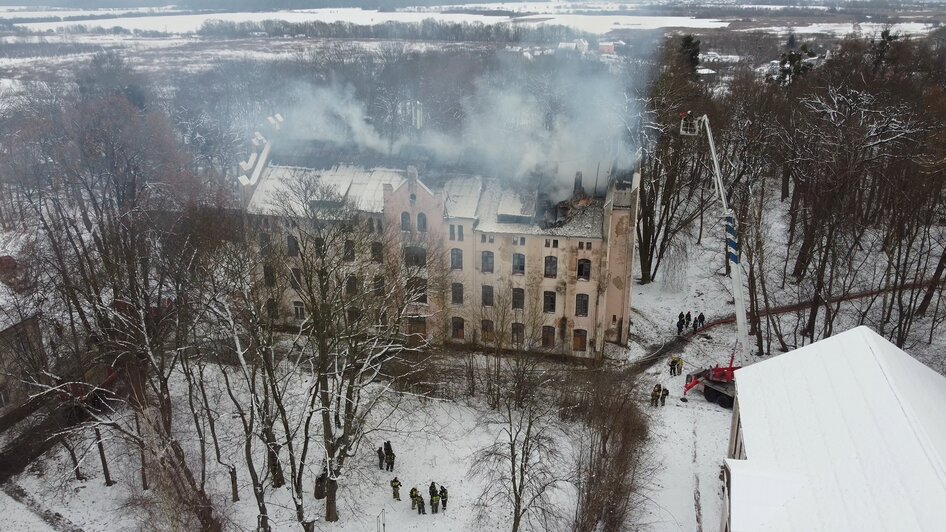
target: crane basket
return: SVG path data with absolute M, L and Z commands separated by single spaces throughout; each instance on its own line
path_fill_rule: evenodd
M 699 118 L 690 112 L 682 113 L 681 114 L 680 134 L 686 136 L 697 136 L 699 133 Z

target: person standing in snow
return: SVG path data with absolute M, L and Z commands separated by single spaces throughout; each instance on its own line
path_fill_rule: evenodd
M 425 502 L 422 496 L 421 496 L 419 492 L 416 499 L 418 515 L 426 515 Z
M 678 357 L 677 360 L 677 367 L 676 371 L 677 375 L 682 375 L 683 366 L 684 362 L 683 363 L 682 357 Z
M 677 323 L 677 334 L 681 336 L 684 326 L 684 319 L 680 318 Z
M 432 481 L 429 487 L 429 494 L 431 498 L 439 493 L 435 483 L 433 482 Z
M 651 406 L 658 406 L 658 401 L 662 392 L 662 388 L 660 384 L 656 384 L 651 394 Z
M 678 321 L 683 321 L 685 318 L 685 316 L 683 312 L 681 311 L 678 316 Z
M 438 494 L 435 493 L 431 495 L 430 502 L 432 514 L 437 514 L 439 509 L 440 503 L 440 498 Z
M 393 452 L 385 456 L 386 467 L 386 471 L 393 471 L 395 458 L 395 454 Z
M 668 364 L 670 369 L 670 376 L 674 376 L 678 374 L 677 371 L 678 359 L 676 356 L 672 356 Z
M 393 496 L 394 500 L 399 501 L 401 500 L 399 494 L 399 489 L 402 484 L 398 479 L 399 478 L 395 477 L 390 483 L 393 492 Z
M 698 320 L 696 319 L 694 319 L 692 324 L 693 330 L 693 334 L 697 334 L 696 333 L 698 329 Z
M 411 508 L 412 510 L 416 509 L 417 501 L 417 499 L 419 495 L 419 491 L 416 487 L 412 487 L 409 493 L 409 497 L 410 497 L 412 503 Z
M 704 315 L 701 311 L 697 317 L 697 318 L 699 322 L 699 326 L 701 329 L 704 328 L 705 324 L 705 317 Z
M 669 395 L 669 389 L 665 387 L 664 387 L 661 392 L 660 397 L 660 406 L 664 406 L 666 401 L 666 399 Z
M 685 323 L 686 327 L 689 327 L 691 323 L 692 317 L 691 318 L 691 313 L 692 312 L 688 311 L 685 316 Z
M 386 456 L 381 446 L 377 449 L 377 453 L 379 462 L 379 469 L 384 469 L 385 456 Z
M 447 506 L 448 493 L 447 489 L 443 486 L 441 484 L 439 494 L 443 509 L 446 510 Z

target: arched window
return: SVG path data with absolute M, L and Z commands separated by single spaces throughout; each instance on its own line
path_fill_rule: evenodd
M 401 217 L 401 231 L 411 231 L 411 218 L 409 212 L 402 212 Z
M 452 317 L 452 333 L 451 335 L 453 339 L 463 340 L 464 336 L 464 322 L 463 318 L 457 317 Z
M 557 278 L 557 257 L 553 256 L 546 256 L 544 260 L 544 278 Z
M 588 316 L 589 310 L 589 296 L 586 294 L 576 294 L 576 306 L 575 315 L 580 317 L 584 317 Z
M 581 259 L 578 261 L 577 276 L 578 279 L 588 281 L 591 277 L 591 261 L 587 259 Z
M 418 232 L 427 232 L 427 219 L 425 213 L 418 213 L 417 218 L 417 228 Z

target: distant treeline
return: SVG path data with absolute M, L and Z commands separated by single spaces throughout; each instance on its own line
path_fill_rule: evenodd
M 312 21 L 299 23 L 274 20 L 255 22 L 240 22 L 213 20 L 205 22 L 198 32 L 201 36 L 218 37 L 243 37 L 264 33 L 269 36 L 304 36 L 310 38 L 400 39 L 439 41 L 483 41 L 509 43 L 548 43 L 574 40 L 580 38 L 593 42 L 594 36 L 569 27 L 553 25 L 531 26 L 511 24 L 495 24 L 442 22 L 431 18 L 417 23 L 386 22 L 374 25 L 360 25 L 344 22 L 329 23 L 318 21 Z

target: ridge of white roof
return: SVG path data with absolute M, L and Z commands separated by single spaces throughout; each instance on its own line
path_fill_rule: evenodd
M 946 520 L 946 468 L 942 465 L 946 449 L 946 425 L 932 406 L 946 404 L 946 379 L 866 327 L 859 327 L 736 371 L 740 418 L 748 464 L 737 464 L 732 474 L 732 532 L 764 530 L 940 530 Z M 807 485 L 763 526 L 750 526 L 759 520 L 750 500 L 758 493 L 778 493 L 778 475 L 750 475 L 753 470 L 773 471 L 802 478 Z M 745 483 L 752 486 L 753 497 L 747 495 Z

